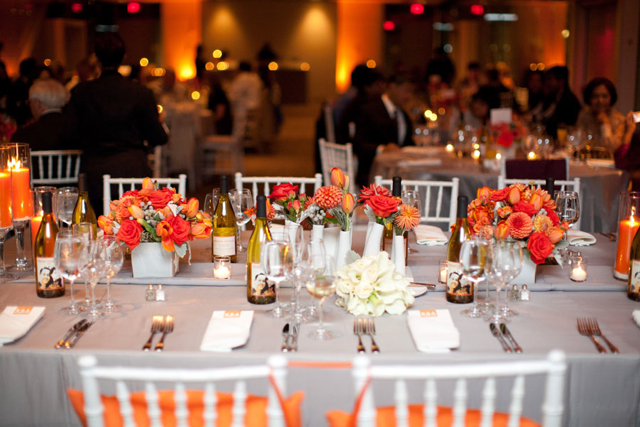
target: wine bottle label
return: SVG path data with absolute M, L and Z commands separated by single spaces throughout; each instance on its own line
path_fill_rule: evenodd
M 61 289 L 64 285 L 63 280 L 56 268 L 53 257 L 37 257 L 36 262 L 37 270 L 36 274 L 37 278 L 37 286 L 39 290 L 48 291 Z
M 640 294 L 640 260 L 632 260 L 630 271 L 629 280 L 629 287 L 628 292 L 635 294 Z
M 266 275 L 265 275 L 263 271 L 260 263 L 251 263 L 251 276 L 250 280 L 251 286 L 251 294 L 256 297 L 275 296 L 275 284 L 271 283 L 270 285 Z
M 458 262 L 447 261 L 447 293 L 450 294 L 460 296 L 471 296 L 473 291 L 472 284 L 465 277 L 462 272 L 461 264 Z
M 236 245 L 235 236 L 217 236 L 213 235 L 213 252 L 215 256 L 232 256 L 236 255 Z

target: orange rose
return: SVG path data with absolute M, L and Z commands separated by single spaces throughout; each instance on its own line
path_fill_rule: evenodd
M 554 226 L 558 226 L 560 222 L 555 210 L 545 210 L 547 211 L 547 215 L 551 220 Z
M 378 217 L 385 218 L 398 211 L 398 206 L 402 201 L 394 197 L 382 196 L 374 195 L 369 198 L 366 202 L 372 209 L 374 214 Z
M 530 217 L 526 213 L 520 212 L 516 212 L 509 216 L 509 217 L 506 221 L 509 227 L 509 234 L 513 237 L 517 239 L 523 239 L 529 236 L 532 232 L 533 227 L 533 223 Z
M 152 205 L 155 210 L 163 209 L 172 199 L 174 194 L 173 190 L 167 188 L 163 188 L 163 189 L 155 191 L 150 192 L 148 196 L 148 200 Z
M 140 236 L 142 232 L 143 228 L 137 221 L 126 219 L 120 223 L 120 227 L 116 236 L 119 241 L 124 242 L 132 251 L 140 242 Z
M 492 201 L 501 201 L 506 200 L 510 192 L 510 187 L 506 187 L 504 188 L 496 191 L 492 193 L 490 197 Z
M 540 232 L 531 234 L 527 243 L 527 248 L 530 252 L 531 260 L 537 265 L 542 264 L 545 260 L 553 251 L 553 245 L 550 240 L 545 233 Z
M 189 239 L 190 226 L 189 222 L 185 220 L 178 216 L 171 215 L 164 220 L 168 222 L 172 229 L 172 233 L 171 237 L 176 244 L 180 245 Z
M 298 192 L 300 186 L 294 186 L 290 183 L 286 183 L 284 184 L 276 185 L 273 189 L 271 193 L 268 197 L 269 199 L 282 200 L 286 200 L 289 196 L 294 195 Z
M 535 214 L 539 211 L 533 204 L 522 201 L 518 201 L 520 202 L 515 203 L 513 207 L 515 212 L 523 212 L 531 216 Z
M 98 226 L 104 231 L 105 235 L 113 235 L 113 227 L 114 221 L 110 218 L 103 215 L 101 215 L 98 219 Z
M 131 216 L 131 214 L 128 209 L 125 205 L 124 203 L 119 203 L 116 207 L 114 211 L 115 220 L 119 223 L 121 223 L 125 220 L 129 219 Z

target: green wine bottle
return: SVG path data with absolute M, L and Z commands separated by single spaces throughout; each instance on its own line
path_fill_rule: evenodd
M 630 300 L 640 301 L 640 232 L 636 232 L 635 236 L 632 242 L 630 250 L 628 285 L 627 295 Z
M 452 303 L 463 304 L 473 302 L 473 288 L 474 284 L 466 279 L 462 273 L 462 269 L 459 258 L 462 243 L 470 238 L 470 231 L 467 218 L 467 212 L 468 198 L 465 196 L 459 196 L 457 200 L 457 217 L 455 226 L 448 244 L 447 253 L 447 279 L 446 300 Z
M 275 302 L 275 287 L 271 287 L 262 271 L 260 259 L 262 244 L 273 239 L 267 224 L 266 197 L 262 195 L 257 197 L 257 209 L 255 227 L 248 244 L 247 253 L 247 298 L 249 303 L 256 304 L 269 304 Z
M 65 292 L 64 282 L 63 279 L 55 267 L 54 258 L 56 236 L 58 232 L 55 219 L 52 213 L 52 193 L 42 193 L 42 203 L 44 212 L 42 221 L 36 236 L 34 246 L 34 253 L 36 280 L 36 286 L 37 296 L 43 298 L 53 298 L 63 296 Z
M 217 256 L 229 256 L 233 264 L 237 262 L 236 242 L 237 238 L 237 224 L 236 219 L 228 193 L 228 185 L 227 176 L 221 176 L 220 196 L 212 219 L 212 260 Z
M 97 218 L 90 202 L 87 190 L 87 181 L 86 174 L 80 172 L 79 177 L 79 190 L 78 199 L 72 215 L 72 224 L 87 222 L 92 224 L 93 234 L 94 240 L 97 236 Z

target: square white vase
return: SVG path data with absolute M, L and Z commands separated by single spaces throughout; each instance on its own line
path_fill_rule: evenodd
M 174 277 L 179 270 L 179 258 L 175 252 L 171 252 L 164 250 L 161 243 L 141 243 L 131 251 L 131 258 L 133 274 L 133 278 L 155 278 Z

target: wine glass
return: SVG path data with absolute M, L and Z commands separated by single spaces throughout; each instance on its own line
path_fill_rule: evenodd
M 71 226 L 73 213 L 78 197 L 78 188 L 74 187 L 64 187 L 57 189 L 57 204 L 56 215 L 61 224 L 65 224 L 69 229 Z
M 511 240 L 499 240 L 492 246 L 492 260 L 491 264 L 488 268 L 489 277 L 496 282 L 496 303 L 494 311 L 486 320 L 493 323 L 508 322 L 508 317 L 518 316 L 518 313 L 508 308 L 508 293 L 505 292 L 504 302 L 500 302 L 500 295 L 503 288 L 508 289 L 509 282 L 519 275 L 522 269 L 522 264 L 523 252 L 519 242 Z
M 285 239 L 289 244 L 291 248 L 292 262 L 291 271 L 289 271 L 289 279 L 292 283 L 293 291 L 292 293 L 290 306 L 282 307 L 286 310 L 291 308 L 294 312 L 296 309 L 296 289 L 299 289 L 296 276 L 293 271 L 298 265 L 300 261 L 301 252 L 300 252 L 304 244 L 304 238 L 303 229 L 300 224 L 290 222 L 285 225 L 284 233 Z
M 419 191 L 415 190 L 403 190 L 401 197 L 403 203 L 416 208 L 422 217 L 422 206 Z M 417 253 L 418 251 L 408 246 L 409 253 Z M 415 228 L 413 231 L 415 232 Z
M 94 320 L 102 317 L 104 313 L 98 310 L 95 297 L 95 288 L 99 280 L 105 276 L 107 272 L 107 265 L 105 261 L 106 258 L 104 245 L 99 241 L 83 239 L 82 252 L 80 257 L 79 268 L 85 283 L 89 283 L 91 290 L 91 299 L 89 309 L 84 313 L 89 319 Z
M 116 302 L 111 297 L 111 279 L 121 270 L 124 259 L 124 255 L 120 244 L 114 235 L 104 235 L 98 240 L 104 247 L 104 261 L 106 265 L 107 289 L 107 301 L 102 305 L 102 309 L 107 313 L 112 313 L 122 309 L 122 306 L 116 304 Z
M 220 196 L 220 192 L 219 188 L 213 188 L 212 193 L 208 193 L 205 197 L 204 205 L 203 210 L 207 213 L 212 217 L 215 212 L 218 202 Z
M 291 248 L 286 240 L 275 240 L 267 242 L 262 246 L 261 255 L 261 266 L 264 273 L 269 281 L 275 283 L 276 300 L 274 309 L 270 310 L 273 317 L 279 318 L 284 316 L 284 310 L 280 303 L 279 298 L 280 294 L 279 287 L 280 283 L 287 278 L 287 270 L 291 268 L 292 258 Z
M 89 222 L 84 222 L 80 223 L 72 224 L 71 229 L 74 234 L 78 234 L 83 240 L 83 243 L 87 244 L 88 242 L 93 241 L 94 237 L 93 230 L 93 224 Z M 83 302 L 79 303 L 81 309 L 91 306 L 91 299 L 89 289 L 89 284 L 87 280 L 84 280 L 85 286 L 85 298 Z
M 237 240 L 238 244 L 237 248 L 238 252 L 242 252 L 244 249 L 242 245 L 241 234 L 240 232 L 242 227 L 250 221 L 250 216 L 246 213 L 253 205 L 253 199 L 251 190 L 247 189 L 243 189 L 242 192 L 238 192 L 237 189 L 230 189 L 229 194 L 233 207 L 236 219 L 238 230 L 238 234 L 239 238 Z
M 11 179 L 11 168 L 9 163 L 10 155 L 10 150 L 4 146 L 0 146 L 0 283 L 4 283 L 18 278 L 17 275 L 7 272 L 4 262 L 4 244 L 7 236 L 12 227 L 12 202 Z
M 71 230 L 62 230 L 57 233 L 54 254 L 54 265 L 63 278 L 68 280 L 70 284 L 70 288 L 71 302 L 70 306 L 59 309 L 60 314 L 74 315 L 80 313 L 79 308 L 75 301 L 73 286 L 75 281 L 79 276 L 79 267 L 80 257 L 82 253 L 82 246 L 83 240 L 81 236 L 72 232 Z
M 486 280 L 486 276 L 487 272 L 485 267 L 491 264 L 491 244 L 488 239 L 475 238 L 474 239 L 463 242 L 460 252 L 460 261 L 463 275 L 468 281 L 472 283 L 473 288 L 471 291 L 473 294 L 473 308 L 464 310 L 460 314 L 473 318 L 479 317 L 485 312 L 477 306 L 477 290 L 479 282 Z
M 579 220 L 580 214 L 579 196 L 577 192 L 573 191 L 557 191 L 555 194 L 555 200 L 558 216 L 560 220 L 569 223 L 570 226 Z
M 24 237 L 26 226 L 30 221 L 33 216 L 33 196 L 31 188 L 30 168 L 31 164 L 30 149 L 28 144 L 24 143 L 8 143 L 3 145 L 7 149 L 8 153 L 7 163 L 10 170 L 12 207 L 12 213 L 13 227 L 16 239 L 16 258 L 14 268 L 17 271 L 28 271 L 32 268 L 26 256 Z
M 309 334 L 309 338 L 316 340 L 328 340 L 333 338 L 336 336 L 334 332 L 326 330 L 323 323 L 323 304 L 326 298 L 332 295 L 336 292 L 335 263 L 332 256 L 326 256 L 326 264 L 323 273 L 313 279 L 308 281 L 306 285 L 307 291 L 314 297 L 319 299 L 319 304 L 318 313 L 319 319 L 318 328 Z

